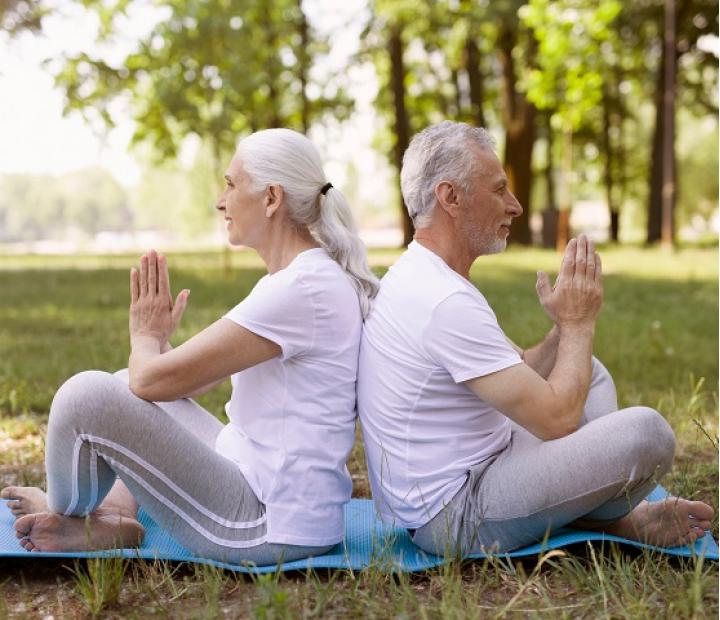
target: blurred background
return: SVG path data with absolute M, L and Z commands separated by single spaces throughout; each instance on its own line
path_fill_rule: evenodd
M 358 217 L 366 244 L 373 246 L 399 246 L 411 239 L 412 229 L 403 210 L 397 179 L 401 157 L 413 133 L 445 118 L 487 127 L 495 138 L 513 190 L 526 210 L 510 238 L 517 245 L 561 246 L 569 234 L 585 231 L 599 241 L 633 244 L 718 244 L 718 3 L 705 0 L 527 0 L 342 0 L 0 0 L 0 249 L 5 253 L 123 252 L 151 246 L 180 249 L 214 248 L 226 243 L 213 204 L 237 139 L 257 129 L 282 126 L 306 132 L 322 150 L 328 178 L 345 192 Z

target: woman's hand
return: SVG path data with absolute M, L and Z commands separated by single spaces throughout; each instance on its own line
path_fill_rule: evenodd
M 537 291 L 540 302 L 548 315 L 559 327 L 570 327 L 593 328 L 602 304 L 603 294 L 601 261 L 592 241 L 588 240 L 583 234 L 576 239 L 571 240 L 566 249 L 558 277 L 554 286 L 551 287 L 547 274 L 538 271 Z
M 185 289 L 178 294 L 174 304 L 170 292 L 169 274 L 165 257 L 157 254 L 153 249 L 149 252 L 141 257 L 140 271 L 132 267 L 130 274 L 131 301 L 129 316 L 129 326 L 131 345 L 135 339 L 149 337 L 157 340 L 162 349 L 166 349 L 166 344 L 179 323 L 186 306 L 190 290 Z

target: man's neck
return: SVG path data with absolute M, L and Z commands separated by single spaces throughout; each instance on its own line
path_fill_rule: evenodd
M 472 256 L 465 244 L 458 243 L 447 235 L 443 235 L 429 228 L 426 228 L 415 231 L 414 240 L 424 247 L 437 255 L 452 269 L 464 278 L 469 279 L 469 274 L 470 268 L 476 257 Z

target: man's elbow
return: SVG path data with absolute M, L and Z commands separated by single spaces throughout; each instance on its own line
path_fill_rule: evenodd
M 534 434 L 540 439 L 544 441 L 549 441 L 565 437 L 577 431 L 581 425 L 582 411 L 568 410 L 560 410 L 552 413 L 544 418 L 545 422 Z

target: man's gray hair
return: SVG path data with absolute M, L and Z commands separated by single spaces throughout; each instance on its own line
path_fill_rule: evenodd
M 436 201 L 435 188 L 442 181 L 448 181 L 457 185 L 461 191 L 468 191 L 470 183 L 471 176 L 478 173 L 476 158 L 469 156 L 469 148 L 472 143 L 483 148 L 494 148 L 494 141 L 486 129 L 452 121 L 443 121 L 425 129 L 414 136 L 403 157 L 403 163 L 400 176 L 402 193 L 406 207 L 416 229 L 425 227 L 429 224 Z

